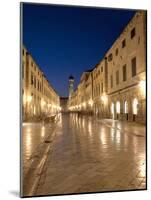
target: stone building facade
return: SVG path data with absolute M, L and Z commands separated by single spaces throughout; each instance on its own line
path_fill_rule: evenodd
M 58 95 L 48 81 L 44 74 L 25 47 L 23 47 L 22 52 L 22 103 L 22 108 L 23 120 L 26 120 L 40 117 L 46 115 L 53 115 L 60 111 L 60 100 Z
M 109 102 L 110 118 L 132 121 L 145 121 L 146 114 L 145 110 L 146 104 L 145 106 L 146 99 L 145 101 L 146 69 L 146 19 L 145 12 L 137 12 L 132 19 L 106 54 L 108 69 L 108 94 Z
M 92 114 L 93 110 L 93 100 L 92 94 L 93 96 L 92 83 L 92 70 L 87 71 L 83 72 L 82 77 L 81 75 L 80 83 L 77 88 L 73 93 L 70 99 L 69 100 L 69 105 L 68 103 L 69 109 L 70 111 L 81 112 L 83 114 Z
M 101 61 L 89 72 L 91 75 L 91 81 L 89 81 L 89 91 L 86 87 L 87 83 L 86 72 L 82 74 L 80 83 L 76 90 L 73 94 L 71 98 L 72 102 L 72 106 L 70 106 L 70 101 L 68 102 L 70 110 L 79 111 L 83 112 L 86 110 L 88 114 L 92 110 L 93 114 L 101 118 L 107 118 L 123 120 L 132 121 L 145 122 L 146 120 L 146 62 L 146 11 L 138 11 L 130 21 L 108 51 L 105 54 Z M 91 108 L 86 106 L 88 101 L 87 96 L 91 101 Z M 78 99 L 80 95 L 80 102 Z
M 98 64 L 96 66 L 93 71 L 93 101 L 94 105 L 93 110 L 95 115 L 99 117 L 104 118 L 108 117 L 109 112 L 108 109 L 108 104 L 107 87 L 107 81 L 108 83 L 107 76 L 107 62 L 106 58 L 103 58 L 101 62 Z

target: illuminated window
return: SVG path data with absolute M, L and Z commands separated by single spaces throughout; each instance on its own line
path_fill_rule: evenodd
M 135 98 L 133 101 L 133 114 L 137 115 L 138 111 L 138 100 Z
M 120 113 L 120 103 L 121 102 L 117 101 L 116 106 L 116 113 Z

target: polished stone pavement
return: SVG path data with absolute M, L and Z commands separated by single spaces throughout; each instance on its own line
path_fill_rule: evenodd
M 146 151 L 145 142 L 145 137 L 139 137 L 133 133 L 121 131 L 108 126 L 104 123 L 102 123 L 90 117 L 83 116 L 79 116 L 76 114 L 65 114 L 61 116 L 56 129 L 56 136 L 53 144 L 53 148 L 48 157 L 36 191 L 34 195 L 48 195 L 59 194 L 80 193 L 91 192 L 112 191 L 121 190 L 146 189 L 146 173 L 145 149 Z
M 53 130 L 53 125 L 51 124 L 45 124 L 41 122 L 42 123 L 32 123 L 26 122 L 28 123 L 23 123 L 22 130 L 22 158 L 23 171 L 25 175 L 28 170 L 30 166 L 31 161 L 32 163 L 32 157 L 34 157 L 40 149 L 41 152 L 40 146 L 41 147 L 44 141 Z

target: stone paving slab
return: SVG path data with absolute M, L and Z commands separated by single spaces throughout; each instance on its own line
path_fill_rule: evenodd
M 143 124 L 134 122 L 122 121 L 118 120 L 106 119 L 99 119 L 98 121 L 102 123 L 104 123 L 110 127 L 114 128 L 115 129 L 130 133 L 131 134 L 133 134 L 137 136 L 141 136 L 146 137 L 146 126 Z
M 126 132 L 121 132 L 115 129 L 114 131 L 109 127 L 102 123 L 94 121 L 85 117 L 73 114 L 71 115 L 63 115 L 56 130 L 56 136 L 53 145 L 52 152 L 49 154 L 42 174 L 38 186 L 34 195 L 49 195 L 58 194 L 81 193 L 90 192 L 113 191 L 121 190 L 146 189 L 146 183 L 145 148 L 145 137 L 137 137 L 133 134 L 129 134 Z
M 23 150 L 22 150 L 24 157 L 23 155 L 22 176 L 22 196 L 27 196 L 32 195 L 33 191 L 37 186 L 38 181 L 39 183 L 39 178 L 41 174 L 42 169 L 45 163 L 45 161 L 50 150 L 52 145 L 53 139 L 55 135 L 55 130 L 56 124 L 54 123 L 49 124 L 37 123 L 28 123 L 24 129 L 23 134 L 23 138 L 24 145 L 22 146 Z M 27 141 L 25 140 L 26 136 L 24 135 L 29 134 L 32 139 L 34 143 L 31 143 L 31 150 L 29 151 L 26 147 L 26 143 L 28 143 L 28 139 Z M 44 135 L 40 138 L 39 134 L 41 130 Z M 33 124 L 34 128 L 32 130 L 32 126 Z M 29 128 L 30 129 L 29 133 L 28 132 Z M 36 136 L 37 133 L 37 138 Z

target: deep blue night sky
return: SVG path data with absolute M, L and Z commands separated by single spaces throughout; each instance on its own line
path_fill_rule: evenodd
M 31 54 L 36 62 L 44 72 L 49 81 L 60 96 L 68 96 L 68 77 L 72 74 L 75 78 L 75 89 L 80 80 L 80 77 L 83 71 L 93 68 L 102 58 L 107 50 L 109 49 L 122 30 L 132 17 L 135 12 L 131 10 L 104 9 L 90 8 L 69 7 L 59 6 L 31 4 L 23 4 L 23 43 Z

